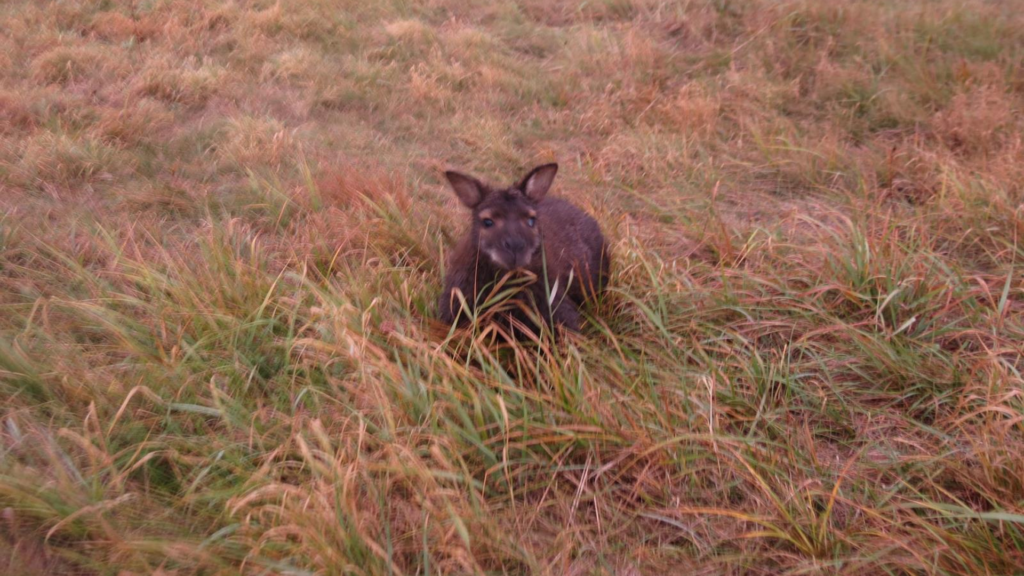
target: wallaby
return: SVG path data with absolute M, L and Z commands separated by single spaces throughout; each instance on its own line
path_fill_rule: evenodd
M 602 290 L 607 282 L 610 264 L 608 247 L 597 222 L 584 211 L 563 199 L 546 197 L 559 167 L 553 163 L 540 166 L 529 172 L 519 183 L 507 188 L 495 188 L 465 174 L 448 170 L 445 174 L 458 199 L 472 211 L 470 228 L 450 258 L 444 289 L 439 302 L 440 319 L 449 324 L 458 319 L 465 321 L 466 313 L 460 314 L 462 305 L 455 292 L 460 291 L 472 311 L 480 304 L 479 299 L 509 272 L 527 272 L 535 278 L 519 296 L 532 300 L 543 320 L 576 332 L 580 329 L 579 306 Z M 512 313 L 521 322 L 529 317 L 524 313 Z

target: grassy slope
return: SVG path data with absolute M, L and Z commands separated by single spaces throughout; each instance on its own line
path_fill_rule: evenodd
M 579 7 L 570 2 L 164 0 L 43 2 L 15 0 L 0 4 L 0 513 L 0 572 L 15 574 L 411 574 L 444 573 L 651 574 L 679 573 L 1010 574 L 1024 570 L 1024 237 L 1024 119 L 1024 20 L 1014 1 L 901 2 L 597 0 Z M 552 158 L 564 166 L 555 190 L 596 213 L 614 243 L 614 285 L 581 338 L 564 345 L 498 349 L 482 334 L 449 336 L 430 320 L 444 256 L 465 218 L 437 176 L 448 165 L 505 181 Z

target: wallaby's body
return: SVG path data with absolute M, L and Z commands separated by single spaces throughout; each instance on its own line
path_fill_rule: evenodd
M 493 188 L 470 176 L 448 171 L 446 175 L 460 201 L 472 210 L 471 227 L 451 256 L 444 288 L 439 302 L 440 318 L 447 323 L 465 319 L 465 314 L 460 316 L 461 304 L 455 292 L 460 290 L 471 309 L 480 303 L 481 292 L 485 296 L 494 285 L 510 272 L 528 272 L 537 278 L 522 295 L 533 301 L 542 318 L 573 331 L 579 331 L 579 306 L 602 290 L 608 278 L 609 258 L 607 246 L 597 221 L 566 200 L 545 197 L 557 171 L 556 163 L 535 168 L 519 184 L 506 188 Z M 529 325 L 526 313 L 512 313 L 516 318 Z

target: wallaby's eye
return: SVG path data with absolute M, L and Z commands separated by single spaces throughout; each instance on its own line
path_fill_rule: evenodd
M 534 217 L 529 217 L 527 221 L 528 226 L 532 228 L 535 226 L 536 222 L 536 218 Z
M 489 228 L 493 226 L 495 222 L 491 219 L 487 218 L 482 220 L 482 223 L 485 228 Z

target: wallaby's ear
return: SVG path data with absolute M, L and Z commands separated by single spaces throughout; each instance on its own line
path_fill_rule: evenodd
M 558 164 L 552 163 L 534 168 L 522 181 L 520 188 L 529 199 L 535 202 L 540 201 L 546 195 L 552 184 L 555 176 L 558 170 Z
M 454 171 L 446 171 L 445 175 L 457 196 L 463 204 L 470 208 L 477 206 L 483 198 L 484 194 L 484 187 L 480 181 L 470 176 Z

